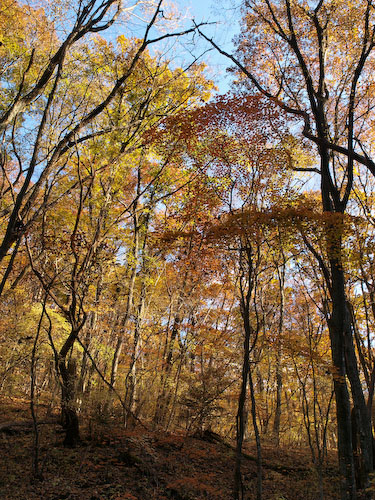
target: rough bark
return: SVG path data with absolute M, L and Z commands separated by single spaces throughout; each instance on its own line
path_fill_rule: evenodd
M 80 441 L 79 421 L 77 413 L 76 402 L 76 393 L 75 389 L 76 377 L 76 368 L 74 360 L 66 360 L 65 358 L 61 357 L 59 361 L 59 371 L 61 379 L 62 393 L 62 423 L 66 433 L 64 441 L 64 446 L 71 447 L 75 447 Z

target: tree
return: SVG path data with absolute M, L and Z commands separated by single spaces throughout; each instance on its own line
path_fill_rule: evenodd
M 289 190 L 287 173 L 282 179 L 284 151 L 279 138 L 275 133 L 277 126 L 282 130 L 283 120 L 274 107 L 266 105 L 260 96 L 228 96 L 215 99 L 204 108 L 196 110 L 183 121 L 189 120 L 189 126 L 182 129 L 189 156 L 207 178 L 207 189 L 213 193 L 217 206 L 210 207 L 211 215 L 209 238 L 217 245 L 219 253 L 232 253 L 230 267 L 238 297 L 238 304 L 242 323 L 239 327 L 243 335 L 243 357 L 241 369 L 241 382 L 236 421 L 237 448 L 234 492 L 235 498 L 244 498 L 241 468 L 243 443 L 246 429 L 247 400 L 250 399 L 251 414 L 257 443 L 258 473 L 257 498 L 262 498 L 262 473 L 260 436 L 257 420 L 253 379 L 254 353 L 262 323 L 258 309 L 258 286 L 265 267 L 265 238 L 268 231 L 267 224 L 272 224 L 272 210 L 277 190 L 287 195 Z M 204 198 L 208 206 L 207 195 L 203 190 L 197 197 Z M 282 330 L 282 318 L 278 328 Z M 201 228 L 203 236 L 207 229 Z M 280 165 L 280 172 L 274 169 Z M 215 212 L 219 214 L 214 218 Z M 202 216 L 197 220 L 202 221 Z
M 354 407 L 353 417 L 361 435 L 362 471 L 356 471 L 359 487 L 366 488 L 373 465 L 371 422 L 361 384 L 354 345 L 351 319 L 346 291 L 342 252 L 343 238 L 343 218 L 352 192 L 355 163 L 363 164 L 374 174 L 374 165 L 365 151 L 366 146 L 362 138 L 369 129 L 374 96 L 372 92 L 373 73 L 371 68 L 375 38 L 374 12 L 372 0 L 367 0 L 359 5 L 321 0 L 314 6 L 306 2 L 249 0 L 244 3 L 243 30 L 238 40 L 237 58 L 222 51 L 212 40 L 211 42 L 220 52 L 230 57 L 244 77 L 245 86 L 261 93 L 303 123 L 303 135 L 317 145 L 320 168 L 313 167 L 310 171 L 318 171 L 320 176 L 322 208 L 324 212 L 332 214 L 331 221 L 327 220 L 325 233 L 327 257 L 324 261 L 311 247 L 323 269 L 330 293 L 331 308 L 329 318 L 332 357 L 335 368 L 334 379 L 338 429 L 338 450 L 341 474 L 343 478 L 342 498 L 356 498 L 356 491 L 352 444 L 350 398 L 345 376 L 349 378 Z
M 1 285 L 2 290 L 13 263 L 21 238 L 37 220 L 48 201 L 46 185 L 53 184 L 56 172 L 61 174 L 74 149 L 95 138 L 108 136 L 117 126 L 111 119 L 105 121 L 106 112 L 115 99 L 128 90 L 128 85 L 140 65 L 140 61 L 149 46 L 172 37 L 195 32 L 194 28 L 152 37 L 153 29 L 162 16 L 162 0 L 157 3 L 146 25 L 142 39 L 134 39 L 114 77 L 107 80 L 105 70 L 101 82 L 101 92 L 91 92 L 93 70 L 97 75 L 101 75 L 103 59 L 95 55 L 83 41 L 109 29 L 119 17 L 134 10 L 138 4 L 125 8 L 121 0 L 79 2 L 72 25 L 65 21 L 70 30 L 61 42 L 56 36 L 51 37 L 51 55 L 39 54 L 41 39 L 36 38 L 34 47 L 30 40 L 23 42 L 28 55 L 19 62 L 14 51 L 7 50 L 5 56 L 10 67 L 17 65 L 16 76 L 20 73 L 21 77 L 6 82 L 11 91 L 0 115 L 0 127 L 4 144 L 9 144 L 2 152 L 2 171 L 8 195 L 8 201 L 2 212 L 3 234 L 0 246 L 0 262 L 8 255 L 16 242 Z M 9 9 L 5 7 L 1 12 L 3 16 L 9 16 Z M 12 6 L 16 14 L 20 8 Z M 59 23 L 64 23 L 64 19 L 58 19 Z
M 48 298 L 71 325 L 69 333 L 57 349 L 51 341 L 62 392 L 62 410 L 66 431 L 65 445 L 74 446 L 79 439 L 77 376 L 73 353 L 78 342 L 83 348 L 82 366 L 87 360 L 88 352 L 78 335 L 96 324 L 98 313 L 88 315 L 88 309 L 99 305 L 105 262 L 116 258 L 116 252 L 124 251 L 117 225 L 126 226 L 129 215 L 134 222 L 134 239 L 138 239 L 157 202 L 169 193 L 162 181 L 169 160 L 159 161 L 145 133 L 166 115 L 193 104 L 208 94 L 211 84 L 205 79 L 201 65 L 191 66 L 186 74 L 181 68 L 172 69 L 157 56 L 152 58 L 147 50 L 149 31 L 160 13 L 161 1 L 154 12 L 144 40 L 119 38 L 116 46 L 97 38 L 88 45 L 82 45 L 60 61 L 53 85 L 46 84 L 48 97 L 42 93 L 36 101 L 25 107 L 30 116 L 41 119 L 36 136 L 31 135 L 32 151 L 21 149 L 27 118 L 24 110 L 24 122 L 15 118 L 13 133 L 19 135 L 12 142 L 3 170 L 8 198 L 4 213 L 4 248 L 16 241 L 8 238 L 13 216 L 23 214 L 19 234 L 1 284 L 3 290 L 10 274 L 21 242 L 24 235 L 30 263 Z M 131 271 L 134 281 L 137 273 L 138 243 L 126 253 L 133 256 Z M 133 282 L 127 291 L 128 303 L 122 322 L 125 328 L 132 307 Z M 109 385 L 113 388 L 121 344 L 115 356 Z M 81 366 L 80 388 L 84 386 L 85 368 Z M 12 172 L 15 157 L 18 161 L 19 172 Z M 71 134 L 85 128 L 82 138 Z M 99 74 L 93 89 L 92 73 Z M 84 55 L 87 59 L 85 67 L 79 65 Z M 124 333 L 120 331 L 117 338 L 122 342 Z M 69 77 L 58 72 L 70 71 Z M 69 136 L 71 142 L 62 146 Z M 170 37 L 163 34 L 158 40 Z

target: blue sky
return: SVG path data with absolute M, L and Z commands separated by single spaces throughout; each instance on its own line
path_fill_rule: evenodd
M 232 41 L 233 37 L 239 32 L 239 20 L 240 16 L 239 9 L 233 6 L 235 2 L 227 0 L 179 0 L 179 6 L 181 11 L 190 13 L 197 23 L 201 21 L 215 23 L 202 29 L 209 37 L 214 39 L 217 44 L 229 53 L 233 52 L 234 48 Z M 227 74 L 226 69 L 230 64 L 230 61 L 216 51 L 213 50 L 204 55 L 204 60 L 209 64 L 220 93 L 224 93 L 229 89 L 231 76 Z M 208 49 L 208 44 L 201 46 Z
M 241 0 L 164 0 L 162 8 L 172 7 L 172 12 L 176 10 L 171 6 L 175 5 L 183 17 L 177 31 L 184 27 L 188 28 L 192 27 L 192 18 L 196 23 L 207 22 L 212 24 L 203 27 L 202 31 L 222 48 L 231 54 L 234 50 L 232 39 L 239 31 L 239 21 L 240 17 L 239 8 L 233 5 L 239 5 Z M 226 72 L 227 67 L 231 65 L 229 59 L 219 54 L 207 41 L 205 41 L 196 34 L 193 43 L 190 37 L 182 37 L 178 39 L 170 39 L 164 43 L 150 46 L 150 52 L 164 52 L 164 56 L 170 59 L 173 65 L 185 67 L 191 62 L 193 57 L 198 57 L 208 65 L 208 76 L 213 80 L 221 93 L 228 91 L 230 87 L 231 75 Z M 128 24 L 119 23 L 105 33 L 106 38 L 114 39 L 121 34 L 128 36 L 143 36 L 146 24 L 144 20 L 149 18 L 141 15 L 132 16 Z M 154 31 L 154 36 L 159 36 L 161 32 Z

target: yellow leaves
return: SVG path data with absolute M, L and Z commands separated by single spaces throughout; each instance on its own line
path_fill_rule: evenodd
M 283 138 L 282 143 L 282 152 L 284 152 L 286 157 L 286 166 L 293 171 L 295 168 L 302 169 L 308 169 L 316 166 L 316 162 L 317 160 L 316 155 L 311 149 L 311 145 L 301 141 L 296 138 L 296 137 L 289 134 Z
M 2 81 L 8 81 L 8 89 L 14 84 L 18 85 L 22 78 L 29 64 L 32 52 L 34 49 L 33 63 L 29 69 L 24 83 L 27 85 L 33 81 L 38 75 L 55 41 L 55 36 L 53 27 L 45 16 L 43 9 L 36 9 L 12 0 L 0 0 L 0 56 Z

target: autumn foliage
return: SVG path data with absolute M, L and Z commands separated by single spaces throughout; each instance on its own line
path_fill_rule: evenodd
M 30 473 L 36 485 L 31 498 L 37 498 L 44 475 L 51 481 L 50 461 L 65 461 L 61 447 L 51 451 L 51 425 L 61 425 L 64 433 L 58 444 L 74 449 L 86 441 L 108 448 L 108 453 L 70 452 L 79 463 L 77 476 L 107 474 L 108 491 L 103 498 L 202 498 L 268 499 L 303 498 L 276 475 L 295 476 L 311 473 L 311 498 L 371 499 L 374 491 L 373 426 L 375 381 L 373 331 L 375 323 L 374 198 L 372 63 L 375 38 L 372 1 L 361 8 L 346 2 L 287 2 L 248 1 L 243 9 L 242 31 L 231 59 L 237 80 L 230 93 L 216 96 L 205 66 L 196 61 L 184 67 L 165 57 L 177 38 L 204 35 L 202 25 L 178 29 L 160 3 L 145 2 L 126 7 L 118 0 L 40 4 L 0 0 L 0 131 L 2 135 L 0 198 L 0 395 L 4 410 L 0 433 L 15 435 L 19 447 L 28 447 Z M 138 489 L 115 477 L 123 467 L 138 481 L 148 478 Z M 132 16 L 145 22 L 143 33 L 131 33 Z M 79 498 L 81 485 L 75 484 L 62 498 Z M 20 424 L 13 412 L 19 404 L 25 418 Z M 29 443 L 18 436 L 20 427 L 31 434 Z M 116 37 L 113 30 L 118 24 L 130 30 Z M 220 473 L 229 478 L 219 485 Z M 338 469 L 333 454 L 338 449 Z

